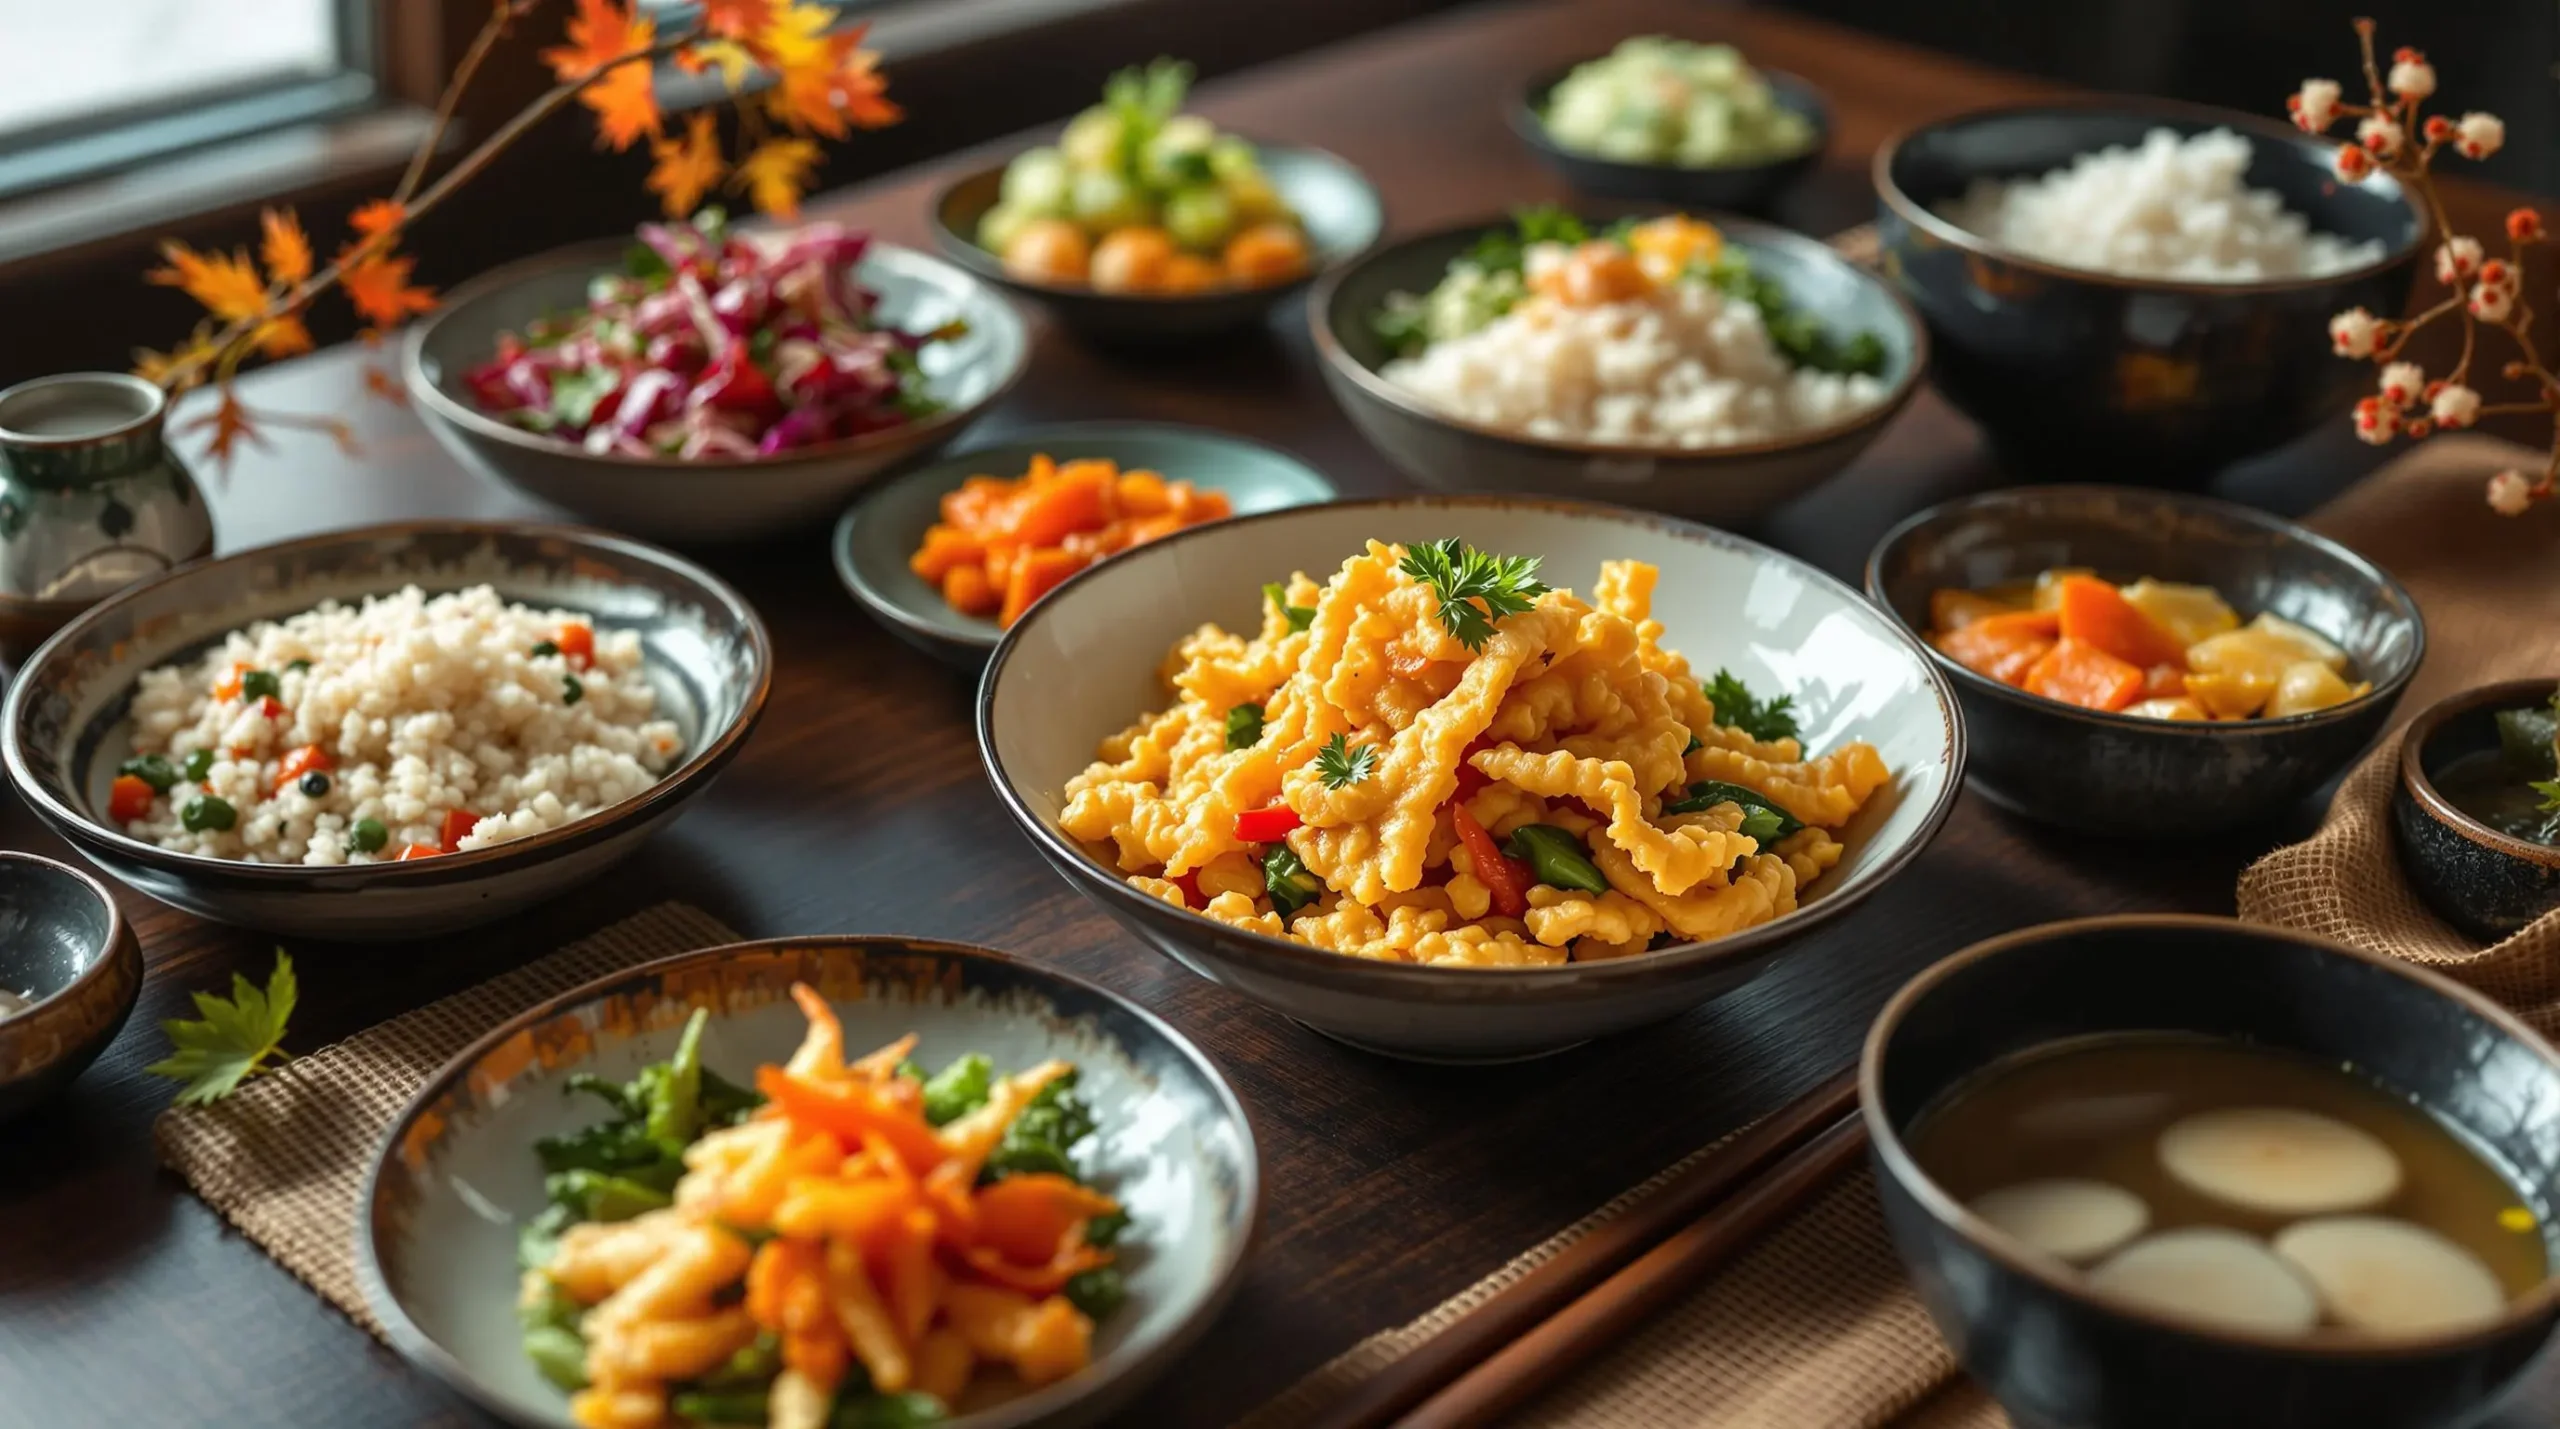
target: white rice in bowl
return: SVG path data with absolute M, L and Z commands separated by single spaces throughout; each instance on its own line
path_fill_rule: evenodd
M 485 585 L 430 598 L 415 586 L 350 607 L 331 601 L 290 619 L 253 623 L 191 661 L 142 674 L 131 707 L 135 755 L 160 755 L 181 768 L 196 751 L 213 752 L 201 781 L 179 780 L 124 830 L 167 849 L 245 861 L 326 866 L 389 861 L 411 846 L 443 852 L 486 848 L 553 829 L 637 795 L 664 775 L 684 746 L 675 724 L 655 715 L 638 633 L 594 630 L 585 616 L 509 603 Z M 311 745 L 325 754 L 325 789 L 315 795 L 282 774 L 289 757 Z M 210 795 L 235 811 L 231 828 L 185 828 L 185 806 Z M 381 823 L 386 837 L 376 851 L 351 847 L 351 834 L 367 818 Z M 564 631 L 582 627 L 592 632 L 592 657 L 559 650 Z M 447 814 L 478 816 L 467 835 L 442 848 Z M 246 671 L 275 677 L 272 697 L 237 689 Z
M 2311 231 L 2307 218 L 2285 209 L 2279 193 L 2246 187 L 2243 180 L 2252 152 L 2249 140 L 2226 128 L 2184 138 L 2165 127 L 2151 130 L 2139 148 L 2114 146 L 2079 156 L 2067 166 L 2032 179 L 1975 179 L 1961 199 L 1936 205 L 1938 215 L 2013 252 L 2066 267 L 2130 277 L 2207 282 L 2249 282 L 2326 276 L 2379 261 L 2385 246 Z
M 1572 305 L 1534 296 L 1476 331 L 1434 342 L 1420 353 L 1385 364 L 1380 374 L 1453 418 L 1544 440 L 1701 450 L 1783 439 L 1829 427 L 1882 402 L 1890 389 L 1876 378 L 1795 367 L 1774 347 L 1758 307 L 1701 281 L 1677 281 L 1619 301 Z M 1567 257 L 1559 245 L 1538 245 L 1527 256 L 1531 275 Z

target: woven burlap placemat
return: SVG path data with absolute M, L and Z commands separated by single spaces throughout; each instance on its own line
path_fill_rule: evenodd
M 738 935 L 699 909 L 673 902 L 655 906 L 520 968 L 381 1023 L 261 1075 L 212 1106 L 172 1108 L 155 1128 L 162 1160 L 227 1221 L 340 1311 L 377 1336 L 381 1331 L 365 1305 L 354 1271 L 354 1237 L 363 1182 L 377 1145 L 389 1124 L 432 1074 L 474 1040 L 517 1013 L 543 1000 L 610 973 L 658 958 L 737 941 Z

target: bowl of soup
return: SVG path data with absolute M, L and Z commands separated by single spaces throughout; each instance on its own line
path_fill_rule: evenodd
M 2412 886 L 2432 910 L 2458 930 L 2484 942 L 2502 940 L 2560 906 L 2560 680 L 2545 677 L 2481 686 L 2448 697 L 2417 716 L 2404 735 L 2391 819 L 2400 864 Z
M 2456 983 L 2387 958 L 2289 932 L 2198 916 L 2129 916 L 2045 925 L 1978 944 L 1923 972 L 1895 996 L 1872 1028 L 1862 1063 L 1862 1101 L 1887 1226 L 1922 1300 L 1956 1355 L 2020 1424 L 2201 1429 L 2431 1429 L 2472 1423 L 2525 1370 L 2560 1320 L 2550 1188 L 2560 1184 L 2560 1053 L 2509 1013 Z

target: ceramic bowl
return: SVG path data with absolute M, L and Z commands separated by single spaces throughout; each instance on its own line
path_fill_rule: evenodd
M 1901 1259 L 1947 1344 L 2021 1425 L 2204 1429 L 2450 1429 L 2475 1422 L 2543 1347 L 2560 1315 L 2560 1282 L 2547 1280 L 2478 1332 L 2421 1339 L 2288 1339 L 2207 1329 L 2091 1296 L 2075 1274 L 2001 1236 L 1921 1172 L 1903 1138 L 1940 1097 L 1998 1060 L 2066 1039 L 2163 1030 L 2237 1039 L 2357 1067 L 2407 1098 L 2499 1163 L 2537 1206 L 2546 1241 L 2560 1241 L 2546 1193 L 2560 1175 L 2560 1054 L 2517 1019 L 2477 993 L 2405 963 L 2286 931 L 2204 917 L 2132 916 L 2050 924 L 1979 943 L 1930 968 L 1901 990 L 1874 1023 L 1862 1060 L 1862 1107 L 1886 1221 Z
M 1888 142 L 1872 161 L 1884 273 L 1928 319 L 1940 391 L 1988 430 L 2017 475 L 2198 487 L 2228 462 L 2284 443 L 2334 418 L 2373 383 L 2369 367 L 2333 357 L 2329 318 L 2354 305 L 2392 316 L 2402 312 L 2427 226 L 2412 199 L 2387 175 L 2347 185 L 2330 168 L 2339 138 L 2318 138 L 2248 115 L 2145 99 L 1987 109 L 1925 124 Z M 2226 127 L 2248 138 L 2254 151 L 2244 182 L 2276 193 L 2315 230 L 2380 243 L 2380 258 L 2330 276 L 2247 283 L 2213 283 L 2120 277 L 2057 266 L 1998 247 L 1935 212 L 1978 180 L 2035 178 L 2105 146 L 2136 145 L 2155 127 L 2186 135 Z
M 1536 1055 L 1676 1014 L 1742 985 L 1806 935 L 1842 916 L 1907 866 L 1941 826 L 1959 783 L 1966 739 L 1948 684 L 1911 636 L 1845 586 L 1795 559 L 1722 532 L 1615 508 L 1495 497 L 1410 497 L 1299 508 L 1182 531 L 1078 575 L 1031 609 L 998 647 L 982 683 L 977 721 L 981 750 L 997 793 L 1039 850 L 1067 881 L 1166 956 L 1332 1037 L 1393 1056 L 1475 1062 Z M 1523 969 L 1450 968 L 1359 959 L 1236 928 L 1143 895 L 1058 830 L 1064 783 L 1094 760 L 1099 742 L 1166 703 L 1158 671 L 1175 642 L 1208 620 L 1232 630 L 1259 628 L 1262 583 L 1300 571 L 1329 574 L 1370 538 L 1411 543 L 1451 537 L 1494 552 L 1541 555 L 1544 579 L 1587 592 L 1604 559 L 1643 559 L 1662 571 L 1654 608 L 1667 644 L 1707 672 L 1723 666 L 1762 692 L 1793 694 L 1809 749 L 1861 738 L 1876 745 L 1895 777 L 1842 833 L 1846 857 L 1808 890 L 1797 913 L 1716 941 L 1682 944 L 1622 959 Z
M 976 275 L 1046 309 L 1055 322 L 1081 337 L 1105 343 L 1139 345 L 1186 343 L 1252 326 L 1316 275 L 1349 261 L 1376 242 L 1384 226 L 1384 207 L 1377 193 L 1355 167 L 1331 153 L 1312 148 L 1256 144 L 1262 170 L 1280 196 L 1300 218 L 1311 245 L 1310 273 L 1288 282 L 1186 295 L 1150 295 L 1098 292 L 1087 286 L 1033 282 L 1008 273 L 998 256 L 975 243 L 980 220 L 997 202 L 1005 165 L 999 164 L 956 179 L 937 194 L 932 206 L 934 238 L 944 253 Z
M 793 981 L 810 983 L 838 1009 L 850 1047 L 864 1051 L 915 1031 L 927 1066 L 976 1050 L 1008 1070 L 1054 1057 L 1073 1062 L 1100 1129 L 1076 1154 L 1096 1185 L 1122 1202 L 1133 1219 L 1121 1251 L 1128 1301 L 1099 1327 L 1089 1368 L 1035 1392 L 951 1419 L 949 1429 L 1064 1429 L 1101 1420 L 1179 1359 L 1234 1292 L 1257 1216 L 1259 1171 L 1253 1135 L 1239 1102 L 1208 1058 L 1161 1021 L 1100 987 L 984 949 L 896 937 L 840 936 L 766 941 L 681 955 L 608 977 L 542 1004 L 490 1032 L 433 1077 L 386 1133 L 368 1177 L 355 1249 L 366 1300 L 399 1353 L 479 1406 L 515 1424 L 571 1429 L 565 1399 L 524 1357 L 515 1313 L 517 1226 L 546 1205 L 533 1140 L 593 1123 L 597 1103 L 563 1095 L 569 1075 L 588 1071 L 618 1081 L 670 1054 L 692 1009 L 711 1009 L 702 1045 L 704 1065 L 744 1084 L 759 1064 L 788 1060 L 807 1024 L 786 994 Z
M 1746 253 L 1755 270 L 1782 282 L 1793 301 L 1841 332 L 1873 332 L 1885 343 L 1887 396 L 1877 405 L 1820 431 L 1776 441 L 1702 449 L 1546 440 L 1447 416 L 1379 373 L 1394 356 L 1370 324 L 1391 292 L 1424 293 L 1439 282 L 1451 260 L 1508 219 L 1490 218 L 1399 241 L 1319 284 L 1308 310 L 1327 385 L 1357 428 L 1413 480 L 1426 488 L 1550 495 L 1634 505 L 1703 521 L 1745 522 L 1814 488 L 1839 472 L 1872 442 L 1917 389 L 1928 359 L 1928 340 L 1914 312 L 1881 281 L 1820 242 L 1773 226 L 1714 216 L 1728 243 Z
M 819 521 L 880 474 L 939 449 L 1002 397 L 1016 383 L 1027 361 L 1028 341 L 1022 320 L 1001 297 L 968 274 L 930 255 L 875 240 L 854 269 L 854 279 L 879 294 L 884 325 L 921 332 L 956 320 L 967 327 L 963 337 L 923 348 L 918 359 L 943 410 L 900 427 L 751 460 L 705 461 L 596 454 L 479 411 L 462 376 L 491 356 L 502 332 L 521 332 L 532 320 L 583 307 L 591 278 L 621 271 L 627 241 L 611 240 L 574 246 L 504 267 L 461 286 L 416 330 L 406 348 L 402 374 L 413 403 L 444 447 L 468 467 L 593 523 L 641 537 L 684 544 L 742 540 L 766 536 Z
M 56 831 L 107 872 L 149 895 L 203 917 L 297 937 L 366 940 L 417 938 L 502 918 L 589 878 L 633 851 L 705 789 L 743 745 L 764 707 L 773 663 L 767 632 L 745 599 L 709 572 L 664 551 L 600 532 L 525 524 L 426 522 L 332 532 L 191 564 L 93 607 L 48 642 L 18 672 L 0 709 L 0 754 L 21 797 Z M 332 599 L 350 603 L 415 584 L 432 595 L 486 583 L 507 600 L 586 613 L 600 630 L 638 632 L 661 716 L 677 723 L 685 754 L 661 780 L 635 797 L 551 831 L 490 848 L 420 860 L 326 867 L 250 863 L 168 850 L 129 836 L 103 819 L 116 766 L 131 755 L 130 697 L 142 672 L 199 655 L 229 632 L 259 619 L 284 619 Z
M 1061 461 L 1109 457 L 1125 470 L 1142 467 L 1227 494 L 1237 515 L 1326 501 L 1335 494 L 1332 482 L 1293 455 L 1237 436 L 1202 428 L 1155 423 L 1092 422 L 1052 425 L 930 464 L 884 485 L 847 511 L 837 525 L 832 548 L 837 573 L 848 590 L 881 625 L 921 650 L 968 669 L 980 667 L 1004 631 L 993 619 L 961 613 L 909 568 L 908 560 L 939 515 L 940 499 L 974 475 L 1019 476 L 1036 453 Z
M 2455 807 L 2433 782 L 2454 761 L 2498 749 L 2494 712 L 2546 704 L 2559 680 L 2543 678 L 2506 682 L 2463 691 L 2432 705 L 2413 720 L 2403 734 L 2392 806 L 2392 823 L 2402 871 L 2430 908 L 2459 930 L 2486 943 L 2504 939 L 2560 905 L 2560 849 L 2500 832 Z
M 111 1042 L 135 1006 L 145 973 L 139 944 L 107 889 L 91 875 L 52 860 L 20 852 L 0 851 L 0 990 L 32 1004 L 12 1015 L 0 1015 L 0 1122 L 6 1122 L 68 1086 Z
M 2254 823 L 2278 816 L 2338 772 L 2378 735 L 2425 652 L 2425 628 L 2416 603 L 2389 574 L 2341 545 L 2263 512 L 2197 497 L 2119 487 L 2029 487 L 1958 499 L 1910 517 L 1883 537 L 1866 564 L 1867 592 L 1914 632 L 1927 632 L 1931 591 L 1943 587 L 1974 589 L 2027 580 L 2052 567 L 2084 566 L 2111 580 L 2155 579 L 2212 586 L 2246 618 L 2269 611 L 2320 632 L 2352 656 L 2352 679 L 2372 682 L 2371 693 L 2324 710 L 2285 718 L 2205 723 L 2166 721 L 2077 708 L 1990 679 L 1930 650 L 1959 693 L 1974 740 L 1968 775 L 1985 798 L 2043 822 L 2099 833 L 2167 838 Z
M 1756 163 L 1709 166 L 1643 163 L 1614 160 L 1565 146 L 1551 134 L 1544 118 L 1553 89 L 1575 69 L 1598 56 L 1543 72 L 1514 99 L 1508 110 L 1509 123 L 1522 142 L 1578 190 L 1597 195 L 1682 208 L 1758 213 L 1767 211 L 1780 195 L 1818 167 L 1830 136 L 1830 114 L 1818 88 L 1799 77 L 1779 71 L 1759 70 L 1778 106 L 1805 117 L 1815 130 L 1812 144 L 1801 153 Z

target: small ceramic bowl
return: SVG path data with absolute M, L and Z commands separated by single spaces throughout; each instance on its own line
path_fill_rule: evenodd
M 1940 391 L 1986 428 L 2017 475 L 2198 487 L 2228 462 L 2288 441 L 2337 416 L 2373 381 L 2368 367 L 2335 359 L 2327 327 L 2332 315 L 2354 305 L 2392 316 L 2403 311 L 2427 225 L 2413 199 L 2388 175 L 2348 185 L 2330 167 L 2340 139 L 2307 136 L 2281 123 L 2232 112 L 2146 99 L 1994 108 L 1927 123 L 1888 142 L 1872 161 L 1885 275 L 1928 319 Z M 2230 128 L 2252 144 L 2247 186 L 2276 192 L 2317 231 L 2380 244 L 2380 257 L 2345 272 L 2310 278 L 2227 284 L 2126 277 L 2059 266 L 2004 249 L 1937 214 L 1976 181 L 2035 178 L 2106 146 L 2138 146 L 2155 127 L 2185 135 Z
M 934 237 L 944 253 L 977 276 L 1043 308 L 1062 326 L 1081 337 L 1105 343 L 1144 345 L 1183 343 L 1250 327 L 1315 276 L 1349 261 L 1376 242 L 1384 226 L 1384 206 L 1373 186 L 1347 161 L 1317 148 L 1256 144 L 1260 166 L 1275 190 L 1302 222 L 1311 247 L 1309 272 L 1286 282 L 1184 295 L 1151 295 L 1099 292 L 1087 286 L 1033 282 L 1008 273 L 999 257 L 975 242 L 980 220 L 998 201 L 1005 165 L 999 164 L 956 179 L 937 194 L 932 206 Z
M 1800 153 L 1756 163 L 1710 166 L 1638 163 L 1615 160 L 1567 147 L 1551 134 L 1544 118 L 1553 89 L 1585 60 L 1557 67 L 1537 77 L 1515 98 L 1507 113 L 1512 129 L 1531 150 L 1581 192 L 1682 208 L 1761 213 L 1819 165 L 1831 131 L 1829 109 L 1816 86 L 1794 75 L 1764 69 L 1757 71 L 1768 84 L 1776 104 L 1807 119 L 1815 130 L 1811 144 Z
M 329 533 L 190 564 L 93 607 L 49 641 L 18 672 L 0 709 L 0 754 L 19 793 L 42 819 L 100 867 L 140 891 L 198 915 L 283 935 L 376 941 L 421 937 L 502 918 L 584 880 L 629 854 L 698 795 L 741 748 L 764 708 L 773 662 L 766 630 L 744 598 L 712 574 L 667 552 L 600 532 L 525 524 L 422 522 Z M 160 848 L 129 835 L 103 818 L 117 766 L 131 755 L 130 701 L 141 673 L 199 655 L 230 632 L 261 619 L 285 619 L 331 599 L 352 604 L 414 584 L 432 595 L 486 583 L 506 600 L 585 613 L 599 629 L 637 631 L 661 716 L 676 722 L 685 753 L 663 778 L 632 798 L 547 832 L 492 847 L 425 859 L 327 867 L 252 863 Z
M 2546 678 L 2499 683 L 2464 691 L 2430 706 L 2411 722 L 2402 736 L 2398 780 L 2392 799 L 2392 822 L 2403 873 L 2431 908 L 2453 926 L 2484 943 L 2504 939 L 2560 905 L 2560 849 L 2500 832 L 2454 806 L 2434 781 L 2458 760 L 2495 751 L 2500 746 L 2492 716 L 2496 711 L 2545 705 L 2560 680 Z
M 1322 282 L 1310 299 L 1309 314 L 1327 385 L 1360 432 L 1424 488 L 1557 496 L 1639 506 L 1697 520 L 1727 524 L 1747 521 L 1822 484 L 1858 457 L 1918 389 L 1928 358 L 1928 341 L 1915 313 L 1881 281 L 1816 240 L 1768 225 L 1714 216 L 1728 243 L 1746 253 L 1755 270 L 1783 283 L 1792 301 L 1841 332 L 1874 332 L 1886 346 L 1885 395 L 1879 403 L 1824 429 L 1778 441 L 1696 449 L 1543 439 L 1451 417 L 1380 374 L 1394 356 L 1371 324 L 1390 293 L 1423 293 L 1440 282 L 1451 260 L 1508 219 L 1489 218 L 1396 242 Z
M 0 1122 L 6 1122 L 68 1086 L 111 1042 L 135 1006 L 145 973 L 139 943 L 106 888 L 92 876 L 55 861 L 20 852 L 0 851 L 0 991 L 31 1004 L 13 1014 L 0 1014 Z
M 1075 576 L 1030 609 L 999 644 L 980 687 L 977 734 L 994 789 L 1028 837 L 1068 882 L 1164 955 L 1334 1038 L 1389 1055 L 1440 1062 L 1531 1057 L 1679 1013 L 1740 986 L 1898 875 L 1935 835 L 1954 800 L 1967 742 L 1948 686 L 1912 637 L 1842 584 L 1802 562 L 1724 532 L 1616 508 L 1513 498 L 1445 496 L 1338 502 L 1240 518 L 1175 533 Z M 1486 551 L 1540 555 L 1544 580 L 1587 592 L 1604 559 L 1640 559 L 1661 571 L 1653 614 L 1665 625 L 1664 643 L 1707 672 L 1724 666 L 1760 692 L 1793 695 L 1809 750 L 1863 739 L 1875 745 L 1894 776 L 1841 832 L 1846 856 L 1806 891 L 1797 912 L 1714 941 L 1683 943 L 1628 957 L 1534 968 L 1464 968 L 1365 960 L 1229 925 L 1142 894 L 1058 829 L 1066 782 L 1093 762 L 1100 742 L 1167 701 L 1160 671 L 1174 643 L 1210 620 L 1231 631 L 1260 628 L 1263 583 L 1299 571 L 1328 576 L 1370 539 L 1412 543 L 1454 537 Z
M 1252 1131 L 1234 1094 L 1209 1059 L 1164 1023 L 1106 989 L 981 948 L 895 937 L 839 936 L 763 941 L 676 956 L 605 978 L 531 1009 L 490 1032 L 433 1077 L 386 1133 L 368 1178 L 354 1250 L 366 1299 L 395 1350 L 479 1406 L 517 1425 L 572 1429 L 564 1395 L 539 1375 L 522 1351 L 517 1318 L 517 1228 L 546 1205 L 534 1140 L 593 1124 L 599 1104 L 565 1095 L 567 1078 L 581 1071 L 620 1081 L 669 1054 L 693 1008 L 712 1011 L 701 1046 L 704 1065 L 744 1085 L 759 1064 L 787 1061 L 807 1024 L 786 993 L 795 980 L 820 990 L 842 1017 L 849 1048 L 866 1051 L 914 1031 L 926 1066 L 975 1050 L 1007 1070 L 1055 1057 L 1073 1062 L 1099 1130 L 1076 1154 L 1094 1184 L 1123 1203 L 1133 1220 L 1120 1251 L 1129 1297 L 1097 1330 L 1091 1365 L 1073 1376 L 990 1407 L 967 1401 L 949 1429 L 1068 1429 L 1104 1418 L 1173 1364 L 1216 1316 L 1237 1285 L 1258 1212 L 1258 1164 Z
M 2234 1038 L 2359 1069 L 2425 1111 L 2501 1165 L 2539 1215 L 2545 1243 L 2560 1252 L 2549 1189 L 2560 1179 L 2560 1053 L 2509 1013 L 2472 990 L 2402 962 L 2286 931 L 2212 918 L 2149 915 L 2090 919 L 2028 929 L 1974 945 L 1923 972 L 1896 995 L 1873 1025 L 1861 1065 L 1862 1108 L 1884 1214 L 1898 1253 L 1946 1343 L 2019 1424 L 2109 1429 L 2451 1429 L 2470 1424 L 2525 1370 L 2560 1321 L 2560 1281 L 2547 1280 L 2477 1331 L 2424 1338 L 2285 1338 L 2203 1328 L 2092 1295 L 2078 1276 L 1993 1230 L 1922 1171 L 1903 1139 L 1938 1100 L 1997 1061 L 2065 1040 L 2154 1031 Z
M 1305 463 L 1278 449 L 1210 429 L 1157 423 L 1089 422 L 1044 427 L 928 465 L 884 485 L 847 511 L 836 527 L 832 550 L 837 573 L 851 594 L 887 629 L 921 650 L 967 669 L 981 666 L 1004 632 L 993 619 L 961 613 L 908 567 L 908 560 L 938 516 L 940 499 L 975 474 L 1018 477 L 1037 453 L 1062 461 L 1101 457 L 1227 494 L 1237 515 L 1321 502 L 1334 496 L 1333 483 Z
M 502 332 L 521 332 L 533 320 L 583 308 L 590 279 L 621 272 L 627 240 L 581 244 L 500 268 L 459 287 L 413 332 L 402 368 L 407 391 L 439 442 L 466 466 L 599 525 L 654 540 L 692 544 L 761 538 L 820 520 L 880 474 L 941 448 L 1001 398 L 1018 380 L 1028 360 L 1028 339 L 1021 318 L 1001 297 L 970 275 L 933 256 L 875 240 L 854 269 L 854 279 L 880 295 L 879 317 L 885 325 L 916 333 L 956 321 L 967 328 L 961 338 L 927 345 L 917 357 L 943 410 L 900 427 L 751 460 L 706 461 L 593 453 L 480 411 L 463 380 L 465 372 L 489 359 Z
M 2425 652 L 2425 626 L 2414 600 L 2388 573 L 2343 546 L 2266 513 L 2203 498 L 2126 487 L 2024 487 L 1959 499 L 1921 512 L 1887 532 L 1866 563 L 1866 591 L 1916 634 L 1930 629 L 1930 593 L 1942 587 L 1976 589 L 2029 580 L 2048 568 L 2087 567 L 2112 580 L 2155 579 L 2212 586 L 2246 618 L 2270 611 L 2325 635 L 2353 658 L 2352 680 L 2370 681 L 2370 693 L 2330 708 L 2288 718 L 2219 722 L 2176 722 L 2088 710 L 2036 696 L 1969 670 L 1932 648 L 1929 655 L 1954 683 L 1974 738 L 1968 777 L 1986 798 L 2042 822 L 2099 833 L 2170 838 L 2273 819 L 2338 772 L 2378 735 Z

